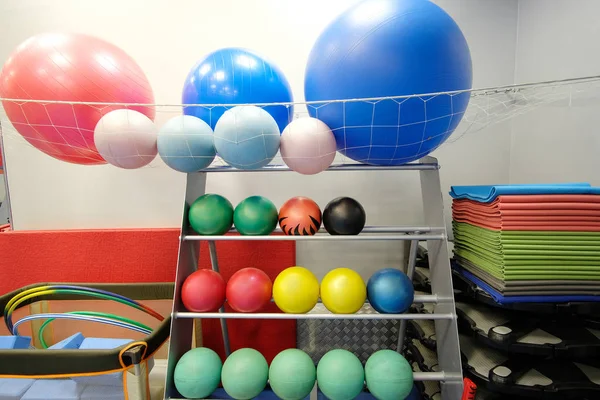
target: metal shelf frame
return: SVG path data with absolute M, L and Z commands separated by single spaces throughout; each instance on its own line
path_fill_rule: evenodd
M 462 372 L 457 323 L 457 316 L 454 302 L 447 236 L 444 217 L 443 200 L 437 159 L 427 156 L 418 162 L 397 166 L 375 166 L 356 164 L 333 165 L 325 173 L 352 171 L 419 171 L 420 177 L 422 200 L 426 226 L 368 226 L 357 236 L 328 235 L 322 228 L 315 236 L 285 236 L 279 229 L 267 236 L 243 236 L 232 229 L 229 234 L 221 236 L 199 236 L 190 231 L 187 222 L 187 209 L 198 197 L 206 193 L 206 178 L 208 173 L 263 173 L 292 172 L 285 166 L 268 166 L 258 170 L 247 171 L 226 167 L 211 167 L 187 176 L 184 213 L 182 219 L 172 316 L 165 395 L 166 400 L 181 398 L 174 387 L 173 376 L 176 363 L 183 354 L 192 348 L 193 324 L 194 319 L 220 319 L 226 354 L 230 353 L 226 319 L 338 319 L 400 320 L 398 343 L 403 344 L 407 319 L 430 319 L 434 321 L 436 331 L 439 372 L 414 372 L 414 379 L 418 381 L 439 381 L 443 400 L 460 400 L 463 390 Z M 197 270 L 201 241 L 207 241 L 213 270 L 219 271 L 215 242 L 232 240 L 259 241 L 271 240 L 276 241 L 286 240 L 305 241 L 309 240 L 336 241 L 391 240 L 404 241 L 410 245 L 406 273 L 412 278 L 416 261 L 418 244 L 422 241 L 427 242 L 432 294 L 415 296 L 414 303 L 430 303 L 434 305 L 432 314 L 390 314 L 368 313 L 346 314 L 319 313 L 295 314 L 273 313 L 226 313 L 223 307 L 218 313 L 199 313 L 187 312 L 181 301 L 181 288 L 186 278 Z M 316 399 L 316 391 L 312 390 L 311 400 Z

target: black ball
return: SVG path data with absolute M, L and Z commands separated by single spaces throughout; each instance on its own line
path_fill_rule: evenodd
M 348 197 L 339 197 L 329 202 L 325 208 L 323 214 L 323 224 L 328 233 L 332 235 L 358 235 L 364 227 L 366 222 L 366 216 L 363 206 L 357 201 Z

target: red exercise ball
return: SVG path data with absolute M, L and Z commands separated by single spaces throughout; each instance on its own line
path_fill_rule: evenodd
M 44 33 L 32 37 L 18 46 L 5 63 L 0 74 L 0 97 L 8 118 L 18 132 L 32 145 L 41 151 L 59 160 L 77 164 L 106 164 L 94 145 L 94 129 L 101 117 L 109 112 L 125 106 L 114 104 L 74 104 L 12 101 L 7 99 L 14 99 L 94 103 L 125 103 L 154 104 L 154 96 L 149 81 L 140 67 L 125 51 L 104 40 L 88 35 L 72 33 Z M 155 110 L 153 106 L 127 106 L 154 120 Z
M 183 283 L 181 294 L 182 301 L 187 310 L 194 312 L 215 312 L 223 305 L 225 298 L 226 285 L 224 280 L 220 274 L 212 270 L 206 269 L 201 269 L 191 274 Z
M 255 312 L 263 308 L 270 302 L 272 295 L 272 282 L 268 275 L 260 269 L 254 268 L 244 268 L 234 273 L 227 283 L 226 294 L 227 301 L 234 310 L 240 312 Z

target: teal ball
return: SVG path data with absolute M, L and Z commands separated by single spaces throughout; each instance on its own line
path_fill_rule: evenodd
M 188 115 L 181 115 L 169 119 L 160 129 L 158 133 L 157 144 L 158 152 L 161 158 L 168 166 L 177 171 L 187 173 L 195 172 L 203 169 L 209 166 L 215 158 L 216 154 L 214 144 L 213 131 L 207 123 L 196 117 Z
M 174 372 L 174 383 L 177 390 L 181 395 L 187 398 L 203 398 L 208 396 L 215 391 L 219 384 L 222 370 L 222 363 L 220 358 L 217 353 L 208 348 L 200 347 L 188 351 L 180 358 L 176 365 Z
M 412 391 L 414 382 L 412 369 L 409 363 L 402 355 L 395 351 L 389 350 L 381 350 L 372 354 L 368 359 L 365 365 L 365 374 L 367 387 L 372 395 L 379 400 L 395 400 L 404 399 L 408 397 Z
M 257 396 L 265 389 L 268 378 L 268 363 L 262 354 L 255 349 L 247 348 L 242 348 L 230 354 L 223 365 L 221 376 L 223 387 L 228 395 L 237 400 L 248 400 Z
M 317 380 L 319 388 L 329 400 L 351 400 L 355 398 L 360 394 L 364 387 L 364 370 L 361 362 L 354 354 L 349 351 L 341 349 L 336 349 L 328 352 L 322 357 L 317 366 Z
M 292 348 L 293 349 L 287 349 L 277 354 L 272 361 L 269 370 L 269 382 L 272 390 L 280 399 L 287 400 L 301 400 L 310 394 L 316 380 L 316 368 L 313 361 L 308 354 L 301 350 Z
M 258 169 L 269 164 L 276 155 L 280 146 L 280 131 L 276 121 L 268 112 L 261 108 L 247 105 L 249 106 L 237 106 L 226 111 L 219 119 L 214 129 L 214 141 L 216 150 L 221 158 L 228 164 L 237 169 L 244 169 L 249 170 Z

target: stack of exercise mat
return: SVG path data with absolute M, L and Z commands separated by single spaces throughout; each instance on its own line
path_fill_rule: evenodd
M 600 187 L 594 187 L 586 183 L 535 185 L 461 186 L 455 186 L 451 188 L 454 243 L 454 266 L 455 271 L 487 292 L 499 303 L 532 302 L 593 301 L 600 300 Z

